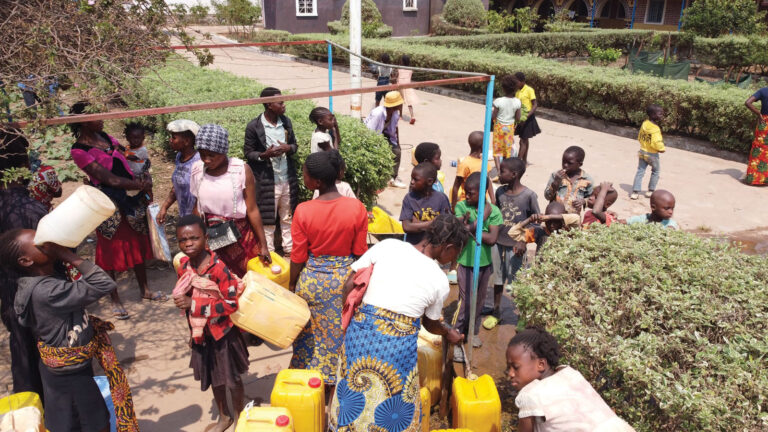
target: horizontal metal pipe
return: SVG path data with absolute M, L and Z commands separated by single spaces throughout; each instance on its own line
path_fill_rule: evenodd
M 158 46 L 151 48 L 155 50 L 170 50 L 193 49 L 200 49 L 207 48 L 211 49 L 216 48 L 230 48 L 249 47 L 266 46 L 293 45 L 327 44 L 326 40 L 310 40 L 308 41 L 295 41 L 273 42 L 238 43 L 217 44 L 203 45 L 175 45 L 167 47 Z

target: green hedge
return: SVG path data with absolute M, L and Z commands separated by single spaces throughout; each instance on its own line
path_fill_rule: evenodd
M 545 327 L 557 337 L 564 349 L 563 363 L 573 366 L 586 377 L 616 411 L 639 431 L 749 431 L 768 430 L 768 321 L 768 258 L 744 255 L 732 246 L 685 232 L 666 230 L 657 225 L 631 226 L 615 224 L 609 228 L 601 227 L 551 237 L 537 258 L 537 264 L 513 285 L 513 295 L 521 314 L 521 321 Z
M 710 38 L 696 37 L 694 45 L 694 57 L 702 63 L 724 69 L 734 67 L 739 69 L 744 68 L 756 67 L 759 72 L 765 74 L 768 70 L 768 38 L 763 37 L 726 36 L 717 38 Z
M 489 73 L 500 77 L 520 71 L 526 74 L 528 82 L 537 92 L 538 100 L 542 106 L 638 127 L 646 117 L 645 109 L 649 104 L 658 103 L 665 107 L 666 117 L 663 127 L 663 131 L 707 139 L 720 149 L 748 154 L 753 137 L 754 116 L 742 104 L 751 95 L 751 91 L 725 87 L 713 87 L 705 83 L 670 80 L 644 75 L 634 75 L 620 69 L 591 66 L 577 66 L 529 56 L 517 56 L 482 49 L 464 49 L 413 43 L 414 39 L 403 40 L 364 40 L 362 54 L 376 59 L 384 52 L 398 55 L 409 54 L 413 66 Z M 322 60 L 326 58 L 326 47 L 319 45 L 300 45 L 275 48 L 311 59 Z M 293 35 L 293 40 L 325 39 L 330 35 L 316 34 Z M 484 84 L 462 86 L 466 90 L 485 94 Z M 335 50 L 341 62 L 348 61 L 347 56 Z M 270 37 L 269 32 L 259 32 L 263 41 Z M 337 43 L 346 44 L 346 39 L 335 37 Z
M 145 91 L 140 98 L 128 101 L 132 108 L 144 108 L 249 98 L 257 97 L 265 86 L 253 80 L 222 71 L 199 68 L 186 61 L 176 58 L 171 60 L 156 74 L 150 75 L 141 81 Z M 383 137 L 370 131 L 358 120 L 339 115 L 338 120 L 343 139 L 340 151 L 347 165 L 346 180 L 356 192 L 359 199 L 369 207 L 376 203 L 376 192 L 384 188 L 391 174 L 393 157 L 388 145 Z M 182 118 L 194 120 L 200 124 L 213 123 L 220 124 L 228 130 L 230 141 L 230 156 L 242 157 L 245 128 L 248 122 L 263 112 L 261 104 L 215 110 L 197 111 L 152 117 L 158 132 L 157 141 L 164 144 L 169 141 L 164 126 L 171 120 Z M 315 127 L 307 118 L 314 105 L 310 100 L 287 102 L 287 115 L 292 119 L 299 148 L 297 163 L 301 165 L 310 151 L 310 139 Z M 301 180 L 303 198 L 308 198 L 312 195 L 303 188 L 303 180 Z

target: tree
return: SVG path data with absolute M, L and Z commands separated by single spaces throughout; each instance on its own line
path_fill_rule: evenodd
M 235 32 L 252 35 L 255 30 L 255 26 L 259 21 L 261 17 L 261 7 L 252 3 L 248 0 L 226 0 L 222 2 L 213 1 L 212 4 L 216 12 L 217 17 L 220 21 L 225 23 Z
M 764 20 L 766 12 L 757 10 L 757 3 L 753 0 L 696 0 L 690 7 L 685 10 L 683 25 L 683 30 L 705 37 L 716 37 L 731 33 L 745 35 L 751 35 L 764 32 L 766 29 Z
M 487 25 L 486 12 L 481 0 L 447 0 L 444 5 L 442 14 L 445 21 L 458 26 L 468 28 L 478 28 Z

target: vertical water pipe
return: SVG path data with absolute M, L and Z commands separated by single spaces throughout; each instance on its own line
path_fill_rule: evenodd
M 592 7 L 590 21 L 590 28 L 594 28 L 594 20 L 596 11 L 597 3 L 598 0 L 592 0 Z
M 332 72 L 333 68 L 333 59 L 332 61 L 333 50 L 332 46 L 329 42 L 327 45 L 328 67 L 328 90 L 331 91 L 333 90 L 333 76 Z M 329 109 L 333 114 L 333 96 L 329 94 Z
M 482 248 L 483 218 L 485 209 L 488 177 L 487 175 L 489 150 L 491 133 L 491 117 L 495 78 L 495 75 L 491 75 L 487 88 L 485 108 L 485 117 L 483 133 L 483 145 L 482 160 L 477 219 L 477 226 L 475 234 L 475 244 L 472 287 L 470 303 L 469 332 L 465 335 L 465 341 L 468 342 L 467 363 L 471 365 L 471 362 L 473 353 L 472 340 L 474 336 L 476 315 L 477 295 L 479 281 L 480 253 Z
M 631 19 L 630 25 L 630 29 L 633 29 L 635 20 L 637 4 L 639 0 L 633 0 L 633 5 Z
M 683 21 L 684 11 L 686 7 L 686 0 L 682 0 L 682 2 L 680 16 L 678 24 L 678 33 L 681 29 Z

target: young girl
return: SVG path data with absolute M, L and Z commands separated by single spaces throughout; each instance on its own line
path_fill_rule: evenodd
M 219 412 L 219 419 L 213 431 L 222 432 L 234 423 L 244 406 L 244 389 L 241 377 L 248 369 L 248 352 L 241 332 L 233 324 L 229 316 L 238 309 L 237 298 L 241 291 L 242 283 L 219 258 L 216 253 L 208 249 L 206 228 L 202 219 L 195 215 L 188 215 L 181 218 L 177 225 L 177 237 L 181 251 L 187 255 L 181 259 L 178 271 L 179 280 L 174 289 L 174 302 L 178 308 L 186 311 L 192 332 L 190 366 L 193 370 L 195 379 L 201 382 L 201 390 L 205 391 L 212 385 L 214 398 Z M 230 393 L 233 410 L 229 409 L 227 402 L 227 388 Z
M 114 328 L 112 324 L 90 316 L 84 308 L 117 288 L 116 283 L 104 270 L 62 246 L 50 243 L 39 246 L 34 245 L 35 230 L 17 229 L 5 233 L 0 239 L 4 246 L 0 252 L 0 263 L 24 275 L 18 281 L 18 289 L 15 296 L 14 309 L 21 325 L 31 328 L 36 338 L 41 361 L 39 368 L 43 386 L 45 418 L 45 427 L 52 432 L 80 430 L 89 431 L 108 431 L 110 415 L 100 391 L 93 378 L 92 358 L 97 358 L 110 380 L 118 428 L 125 431 L 138 430 L 129 385 L 106 332 Z M 84 275 L 80 281 L 70 282 L 53 268 L 59 260 L 77 268 Z
M 503 97 L 498 98 L 493 101 L 493 105 L 492 118 L 494 123 L 493 132 L 493 154 L 497 172 L 500 172 L 500 164 L 502 160 L 510 157 L 517 156 L 517 152 L 513 150 L 514 141 L 515 125 L 520 122 L 522 103 L 515 95 L 517 84 L 517 80 L 514 76 L 506 75 L 501 79 L 501 85 L 504 93 Z
M 444 185 L 445 175 L 440 169 L 442 165 L 441 150 L 438 144 L 429 142 L 423 142 L 416 146 L 413 154 L 414 162 L 414 166 L 424 162 L 431 162 L 437 169 L 437 180 L 432 186 L 437 192 L 445 193 Z
M 519 410 L 518 416 L 519 420 L 517 431 L 522 432 L 547 432 L 551 431 L 588 432 L 629 432 L 635 430 L 616 415 L 589 383 L 579 372 L 566 365 L 559 365 L 560 355 L 560 348 L 554 337 L 543 329 L 536 327 L 529 327 L 511 339 L 506 353 L 507 373 L 512 385 L 518 392 L 515 402 Z
M 516 128 L 515 134 L 520 136 L 520 145 L 519 156 L 522 160 L 527 162 L 527 157 L 530 138 L 542 132 L 535 118 L 535 112 L 537 111 L 538 105 L 534 89 L 526 84 L 526 77 L 522 72 L 518 72 L 514 75 L 517 80 L 517 91 L 514 95 L 521 101 L 523 108 L 523 115 L 521 119 L 522 123 Z
M 196 136 L 201 126 L 191 120 L 179 119 L 168 123 L 166 128 L 170 135 L 169 140 L 170 147 L 177 152 L 175 160 L 175 168 L 171 177 L 172 187 L 166 199 L 160 207 L 157 217 L 158 224 L 164 224 L 168 209 L 174 202 L 178 202 L 179 218 L 194 212 L 194 198 L 190 189 L 191 174 L 192 168 L 196 162 L 200 160 L 200 156 L 195 148 Z
M 309 113 L 309 118 L 316 126 L 315 133 L 320 132 L 329 134 L 331 138 L 330 145 L 325 146 L 320 144 L 316 150 L 313 143 L 312 153 L 319 151 L 319 149 L 326 151 L 332 149 L 340 149 L 341 139 L 338 123 L 333 113 L 325 107 L 316 107 Z
M 410 88 L 402 90 L 404 98 L 410 114 L 410 123 L 411 125 L 415 124 L 415 120 L 413 106 L 418 103 L 418 98 L 415 93 L 415 89 Z M 413 70 L 407 69 L 398 69 L 398 84 L 407 84 L 411 82 Z M 410 57 L 404 54 L 401 58 L 401 62 L 403 66 L 410 66 Z
M 382 86 L 390 84 L 390 77 L 392 73 L 392 68 L 388 66 L 375 66 L 374 70 L 377 75 L 377 86 Z M 377 91 L 375 94 L 375 106 L 378 106 L 381 100 L 385 95 L 388 91 Z M 388 53 L 383 53 L 380 58 L 380 62 L 385 64 L 389 64 L 391 60 Z

